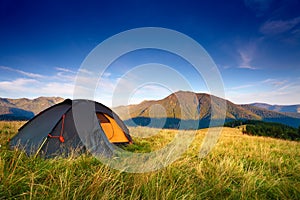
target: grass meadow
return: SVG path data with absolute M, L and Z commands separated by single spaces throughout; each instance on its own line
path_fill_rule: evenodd
M 197 155 L 207 129 L 198 130 L 195 139 L 187 151 L 176 161 L 170 165 L 158 171 L 140 174 L 128 173 L 112 169 L 89 155 L 83 155 L 75 157 L 48 159 L 29 157 L 20 151 L 12 151 L 8 149 L 8 139 L 17 133 L 17 129 L 25 122 L 0 122 L 0 199 L 160 199 L 285 199 L 300 199 L 300 143 L 296 142 L 262 137 L 243 135 L 241 128 L 223 128 L 219 141 L 210 153 L 200 160 Z M 134 138 L 134 144 L 126 147 L 128 151 L 137 152 L 149 152 L 162 148 L 174 138 L 176 131 L 172 130 L 162 130 L 138 127 L 129 129 L 133 133 L 141 132 L 146 133 L 156 132 L 154 136 L 146 138 Z

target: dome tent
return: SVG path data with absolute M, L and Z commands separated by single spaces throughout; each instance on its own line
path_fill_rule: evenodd
M 28 155 L 35 155 L 40 154 L 47 157 L 52 157 L 58 155 L 68 155 L 75 150 L 85 151 L 87 145 L 89 151 L 100 153 L 105 156 L 108 157 L 112 155 L 114 151 L 114 144 L 125 144 L 132 143 L 131 137 L 127 128 L 120 118 L 110 109 L 102 104 L 89 100 L 74 100 L 66 99 L 66 100 L 43 111 L 32 119 L 19 129 L 19 132 L 10 140 L 10 149 L 19 148 L 24 149 Z M 84 112 L 89 112 L 88 116 L 77 117 Z

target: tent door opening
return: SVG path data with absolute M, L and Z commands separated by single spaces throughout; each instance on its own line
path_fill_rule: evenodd
M 127 138 L 122 130 L 115 120 L 113 118 L 106 114 L 97 112 L 96 114 L 99 121 L 99 123 L 104 132 L 111 143 L 120 143 L 129 142 L 128 138 Z

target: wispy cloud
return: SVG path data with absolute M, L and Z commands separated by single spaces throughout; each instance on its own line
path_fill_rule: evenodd
M 252 84 L 234 87 L 227 90 L 226 95 L 228 99 L 236 103 L 248 103 L 259 102 L 273 104 L 300 104 L 300 79 L 289 79 L 291 80 L 283 79 L 271 79 L 271 78 L 256 82 Z M 251 89 L 244 89 L 252 87 L 250 88 L 256 88 L 255 90 Z
M 89 75 L 93 74 L 93 72 L 91 71 L 87 71 L 89 70 L 81 68 L 77 71 L 80 73 L 81 73 Z
M 31 73 L 21 70 L 13 69 L 15 68 L 1 66 L 0 70 L 1 69 L 10 71 L 17 72 L 17 77 L 10 80 L 2 81 L 0 79 L 0 96 L 15 98 L 25 97 L 29 98 L 33 98 L 41 96 L 60 96 L 66 98 L 82 98 L 95 99 L 93 98 L 101 99 L 102 102 L 108 103 L 107 105 L 112 104 L 106 99 L 111 99 L 117 80 L 111 77 L 112 73 L 106 72 L 99 78 L 95 73 L 89 72 L 85 70 L 81 70 L 79 74 L 75 71 L 68 68 L 59 67 L 55 67 L 52 74 L 43 75 Z M 20 74 L 26 76 L 26 78 L 20 77 Z
M 232 66 L 226 65 L 217 64 L 218 68 L 221 69 L 228 69 L 232 68 Z
M 45 75 L 29 72 L 22 70 L 17 69 L 10 67 L 4 66 L 0 66 L 0 69 L 7 71 L 15 72 L 19 74 L 23 75 L 32 79 L 40 80 L 41 79 L 48 80 L 67 81 L 74 81 L 77 72 L 69 69 L 67 68 L 55 67 L 53 72 L 55 73 L 51 75 Z
M 251 65 L 251 62 L 253 58 L 251 53 L 239 50 L 241 51 L 238 52 L 241 58 L 241 65 L 240 63 L 239 68 L 248 69 L 257 69 L 257 68 Z
M 244 45 L 238 49 L 238 53 L 240 58 L 240 63 L 238 67 L 239 68 L 247 69 L 251 69 L 254 70 L 259 68 L 257 67 L 252 65 L 252 62 L 254 59 L 256 51 L 256 44 L 255 42 L 251 42 L 245 45 Z
M 259 83 L 265 84 L 269 84 L 275 87 L 279 87 L 286 84 L 287 82 L 288 84 L 288 80 L 284 80 L 272 79 L 267 79 L 262 81 Z
M 9 71 L 16 72 L 20 74 L 24 75 L 31 78 L 43 78 L 46 76 L 42 76 L 44 75 L 28 72 L 26 72 L 22 70 L 15 69 L 10 67 L 4 66 L 0 66 L 0 69 Z
M 106 73 L 103 73 L 102 77 L 106 77 L 106 78 L 111 76 L 112 74 L 108 72 L 104 72 Z
M 281 34 L 288 31 L 292 30 L 294 27 L 300 23 L 300 17 L 296 17 L 288 20 L 270 20 L 264 23 L 260 28 L 260 32 L 266 35 L 274 35 Z
M 230 88 L 230 90 L 237 90 L 244 89 L 256 86 L 255 84 L 244 84 L 246 85 L 242 85 Z
M 54 96 L 71 97 L 73 92 L 74 84 L 74 80 L 76 75 L 75 72 L 66 68 L 62 68 L 56 67 L 53 74 L 47 75 L 43 75 L 24 71 L 4 66 L 0 66 L 0 69 L 15 72 L 22 75 L 26 76 L 26 78 L 20 77 L 15 78 L 11 80 L 0 81 L 0 92 L 1 96 L 12 97 L 16 98 L 23 97 L 27 97 L 29 98 L 41 96 Z
M 55 67 L 55 71 L 56 70 L 54 75 L 50 77 L 53 81 L 54 80 L 61 82 L 74 82 L 75 80 L 75 79 L 77 72 L 69 69 L 67 68 Z
M 78 72 L 68 69 L 69 68 L 56 67 L 54 68 L 58 71 L 70 73 L 75 74 Z

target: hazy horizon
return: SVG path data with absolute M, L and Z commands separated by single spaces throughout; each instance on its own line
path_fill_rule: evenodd
M 36 96 L 38 97 L 33 97 L 29 98 L 25 97 L 16 98 L 4 97 L 0 97 L 0 98 L 15 99 L 20 99 L 24 98 L 27 99 L 32 100 L 40 98 L 58 98 L 69 99 L 73 100 L 73 98 L 66 98 L 59 96 Z M 287 106 L 300 105 L 300 103 L 296 104 L 271 104 L 263 102 L 257 102 L 241 103 L 241 104 L 231 101 L 233 103 L 238 105 L 249 104 L 257 104 L 255 103 L 263 104 L 267 104 L 273 106 Z M 130 103 L 127 105 L 136 105 L 142 103 L 144 101 L 155 101 L 160 100 L 174 93 L 169 93 L 171 94 L 167 94 L 167 95 L 160 98 L 146 99 L 139 101 Z M 89 99 L 92 100 L 97 101 L 101 103 L 104 103 L 100 101 L 102 100 L 100 99 Z M 209 93 L 201 92 L 194 92 L 196 93 L 208 94 L 210 95 Z M 185 92 L 192 92 L 194 91 L 182 91 Z M 117 105 L 120 106 L 128 106 L 126 105 Z M 181 91 L 180 89 L 179 91 L 175 91 L 177 92 Z M 228 100 L 227 98 L 224 99 Z M 110 105 L 109 107 L 111 107 Z

